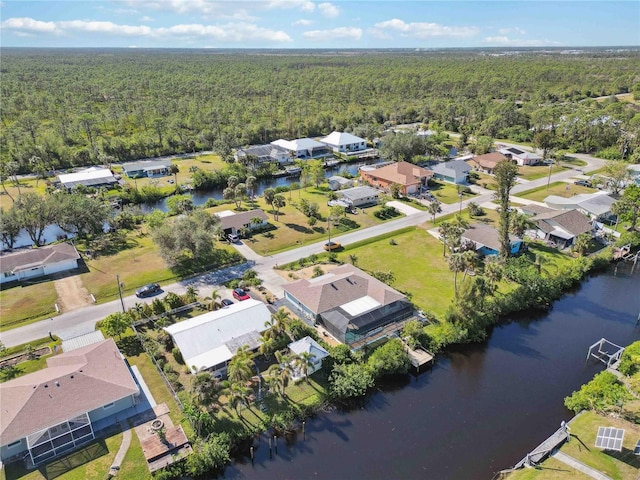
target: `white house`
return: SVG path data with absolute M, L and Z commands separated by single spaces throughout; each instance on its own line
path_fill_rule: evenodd
M 78 172 L 58 175 L 58 178 L 60 182 L 65 188 L 70 189 L 79 184 L 88 187 L 94 187 L 109 186 L 118 182 L 113 173 L 109 169 L 100 167 L 91 167 Z
M 276 162 L 279 164 L 293 163 L 289 151 L 277 145 L 271 144 L 267 144 L 265 145 L 253 145 L 245 148 L 237 149 L 234 155 L 235 160 L 240 163 L 244 163 L 249 155 L 257 157 L 257 163 L 265 163 Z
M 0 284 L 45 276 L 60 272 L 78 268 L 78 261 L 80 257 L 75 247 L 69 243 L 58 244 L 23 250 L 17 252 L 4 254 L 0 256 Z
M 328 148 L 325 144 L 309 138 L 300 138 L 302 139 L 290 140 L 292 141 L 281 139 L 276 140 L 270 143 L 282 148 L 298 159 L 306 159 L 324 157 L 328 152 Z
M 251 230 L 265 226 L 268 220 L 266 213 L 261 208 L 243 212 L 234 212 L 230 210 L 225 210 L 214 214 L 220 218 L 220 227 L 225 234 L 231 234 L 238 235 L 242 229 Z
M 358 207 L 378 204 L 379 194 L 376 189 L 368 186 L 363 186 L 361 187 L 355 187 L 339 191 L 338 194 L 339 198 L 348 204 L 352 207 Z
M 516 147 L 509 147 L 507 148 L 499 149 L 498 152 L 504 155 L 508 158 L 514 160 L 518 165 L 522 166 L 531 165 L 535 165 L 539 163 L 543 160 L 540 156 L 534 153 L 526 151 Z
M 302 353 L 306 353 L 310 354 L 312 362 L 307 371 L 307 376 L 319 370 L 322 366 L 322 360 L 330 355 L 325 349 L 312 338 L 307 336 L 297 341 L 290 343 L 288 346 L 292 353 L 296 355 L 301 355 Z M 304 372 L 299 367 L 293 367 L 292 378 L 294 381 L 304 377 Z
M 349 133 L 335 131 L 327 136 L 320 139 L 321 142 L 327 145 L 335 152 L 347 154 L 351 152 L 356 152 L 366 150 L 367 147 L 365 139 L 356 136 Z
M 335 191 L 351 187 L 353 186 L 353 181 L 344 177 L 340 176 L 332 176 L 328 178 L 328 185 L 330 190 Z
M 239 348 L 246 345 L 252 350 L 256 350 L 261 343 L 260 334 L 268 328 L 264 324 L 271 319 L 271 314 L 266 305 L 258 300 L 248 299 L 218 310 L 209 312 L 187 320 L 177 323 L 165 328 L 182 354 L 185 363 L 194 374 L 201 370 L 208 370 L 225 375 L 228 363 Z
M 129 178 L 139 178 L 150 177 L 150 178 L 170 175 L 170 170 L 172 163 L 170 160 L 159 159 L 155 160 L 146 160 L 135 162 L 130 162 L 122 164 L 123 173 Z
M 471 171 L 471 167 L 463 160 L 453 160 L 447 162 L 439 163 L 431 167 L 434 174 L 434 178 L 442 180 L 451 183 L 458 184 L 462 184 L 467 182 L 469 172 Z
M 590 194 L 580 194 L 567 198 L 560 196 L 552 195 L 545 198 L 544 202 L 549 208 L 564 210 L 576 209 L 588 216 L 593 220 L 599 220 L 612 216 L 611 208 L 616 201 L 605 192 L 600 191 Z

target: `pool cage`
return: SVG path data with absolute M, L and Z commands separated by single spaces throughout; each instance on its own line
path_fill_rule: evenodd
M 74 449 L 78 446 L 90 441 L 95 438 L 91 422 L 87 413 L 84 413 L 75 417 L 58 424 L 31 434 L 27 436 L 27 446 L 31 463 L 35 466 L 47 460 Z

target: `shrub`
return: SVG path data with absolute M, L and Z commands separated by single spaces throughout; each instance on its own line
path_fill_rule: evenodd
M 637 341 L 627 347 L 626 348 L 622 356 L 618 370 L 625 375 L 630 376 L 640 371 L 640 341 Z
M 359 364 L 353 363 L 349 364 L 335 365 L 329 378 L 330 386 L 330 395 L 336 400 L 345 400 L 364 396 L 368 392 L 366 391 L 374 385 L 374 379 L 366 364 Z
M 375 349 L 369 358 L 367 364 L 374 377 L 379 377 L 384 375 L 401 374 L 406 374 L 411 364 L 408 354 L 400 340 L 396 338 L 390 340 L 381 346 Z
M 182 355 L 181 352 L 178 347 L 174 347 L 172 350 L 172 354 L 176 362 L 182 365 L 184 364 L 184 360 Z
M 580 390 L 575 392 L 570 396 L 565 398 L 565 406 L 576 413 L 586 409 L 594 410 L 598 412 L 605 412 L 630 397 L 624 385 L 620 382 L 614 374 L 605 371 L 599 373 L 589 382 L 582 386 Z

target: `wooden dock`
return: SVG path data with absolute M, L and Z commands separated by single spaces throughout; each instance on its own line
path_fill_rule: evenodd
M 560 445 L 569 439 L 569 435 L 567 425 L 563 424 L 562 426 L 514 466 L 514 469 L 518 469 L 527 466 L 532 466 L 539 463 L 541 461 Z
M 407 345 L 407 351 L 409 355 L 411 363 L 415 368 L 419 368 L 429 363 L 433 362 L 434 356 L 425 350 L 419 347 L 415 350 L 410 348 Z

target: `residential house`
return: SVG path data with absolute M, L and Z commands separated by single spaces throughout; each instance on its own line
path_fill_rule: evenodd
M 472 225 L 462 233 L 461 237 L 462 243 L 471 242 L 475 245 L 475 249 L 478 254 L 483 256 L 498 255 L 501 249 L 501 245 L 499 233 L 495 228 L 485 224 L 478 223 Z M 518 253 L 522 247 L 522 240 L 513 235 L 509 235 L 510 240 L 511 254 Z
M 140 391 L 124 359 L 112 338 L 48 358 L 46 368 L 0 384 L 0 397 L 2 401 L 2 413 L 0 417 L 0 459 L 6 463 L 14 459 L 20 459 L 27 455 L 30 463 L 36 465 L 69 451 L 95 438 L 96 422 L 104 424 L 127 418 L 126 412 L 137 403 Z
M 240 212 L 234 212 L 229 210 L 213 213 L 220 218 L 220 226 L 225 235 L 234 234 L 232 235 L 237 235 L 243 230 L 251 230 L 265 226 L 268 219 L 266 214 L 261 208 L 248 211 Z
M 36 278 L 78 268 L 78 261 L 80 257 L 75 247 L 70 243 L 61 243 L 52 245 L 29 249 L 21 250 L 16 252 L 3 254 L 0 257 L 0 284 L 16 281 Z
M 277 145 L 271 144 L 267 144 L 265 145 L 254 145 L 244 148 L 236 150 L 234 157 L 237 162 L 245 164 L 249 156 L 257 157 L 257 163 L 260 164 L 275 162 L 281 165 L 291 163 L 293 161 L 288 150 Z
M 119 182 L 118 181 L 110 169 L 99 167 L 92 167 L 73 173 L 57 175 L 62 186 L 69 190 L 78 185 L 82 185 L 86 187 L 109 187 Z
M 193 374 L 204 369 L 225 376 L 228 364 L 238 349 L 243 346 L 248 346 L 250 350 L 256 350 L 261 343 L 260 335 L 267 329 L 266 323 L 271 320 L 271 313 L 263 302 L 252 299 L 247 299 L 224 308 L 206 313 L 177 323 L 165 328 L 180 351 L 185 363 Z
M 628 170 L 630 178 L 630 181 L 638 185 L 640 185 L 640 165 L 636 164 L 628 166 Z
M 379 202 L 379 192 L 374 188 L 366 186 L 360 186 L 338 191 L 338 198 L 345 203 L 351 208 L 361 207 L 375 205 Z
M 561 210 L 576 209 L 588 216 L 593 220 L 599 221 L 608 219 L 613 216 L 611 209 L 616 200 L 609 196 L 607 192 L 600 191 L 590 194 L 579 194 L 568 198 L 560 196 L 552 195 L 545 198 L 544 202 L 548 207 Z
M 135 162 L 124 163 L 122 166 L 123 172 L 128 178 L 161 177 L 170 175 L 170 170 L 172 162 L 168 160 L 159 159 L 157 160 L 147 160 Z
M 432 168 L 434 175 L 436 179 L 455 184 L 462 184 L 467 183 L 468 177 L 471 168 L 464 160 L 454 160 L 435 164 Z
M 540 205 L 533 203 L 532 203 L 516 207 L 518 211 L 527 216 L 534 216 L 539 214 L 553 212 L 557 210 Z
M 321 158 L 328 155 L 329 149 L 327 145 L 325 144 L 309 138 L 302 138 L 289 141 L 282 139 L 274 140 L 271 144 L 282 148 L 288 152 L 290 157 L 297 159 L 306 159 Z
M 508 158 L 516 162 L 519 166 L 535 165 L 539 164 L 543 160 L 542 157 L 534 153 L 525 151 L 525 150 L 515 147 L 509 147 L 507 148 L 499 149 L 498 152 L 504 155 Z
M 312 338 L 307 336 L 297 341 L 290 343 L 288 346 L 291 352 L 295 355 L 299 355 L 306 353 L 310 355 L 311 359 L 311 365 L 308 366 L 307 375 L 310 375 L 322 368 L 322 360 L 330 355 L 321 345 Z M 292 376 L 293 381 L 304 377 L 305 375 L 302 369 L 294 365 Z
M 391 184 L 396 184 L 400 185 L 400 193 L 406 195 L 420 192 L 422 188 L 427 186 L 428 181 L 434 176 L 432 171 L 407 162 L 394 162 L 378 168 L 361 168 L 360 173 L 363 181 L 373 186 L 389 192 Z
M 352 152 L 356 152 L 366 150 L 367 148 L 366 140 L 349 133 L 334 131 L 329 135 L 318 140 L 330 147 L 333 152 L 348 154 Z
M 328 185 L 330 190 L 335 191 L 351 187 L 353 186 L 353 180 L 340 176 L 332 176 L 328 178 Z
M 592 233 L 593 227 L 589 217 L 575 209 L 570 210 L 558 210 L 539 214 L 534 217 L 537 227 L 537 237 L 556 244 L 559 248 L 566 248 L 573 245 L 577 236 L 584 233 Z
M 498 163 L 502 161 L 507 160 L 506 156 L 499 152 L 493 152 L 485 154 L 476 156 L 469 160 L 469 164 L 472 168 L 481 172 L 489 174 L 493 174 L 495 168 Z
M 413 306 L 404 295 L 354 266 L 349 264 L 344 264 L 319 277 L 308 280 L 301 279 L 284 286 L 284 296 L 301 317 L 309 322 L 314 322 L 323 326 L 325 330 L 337 340 L 348 345 L 353 349 L 358 349 L 369 343 L 381 338 L 391 336 L 401 328 L 405 320 L 413 315 Z

